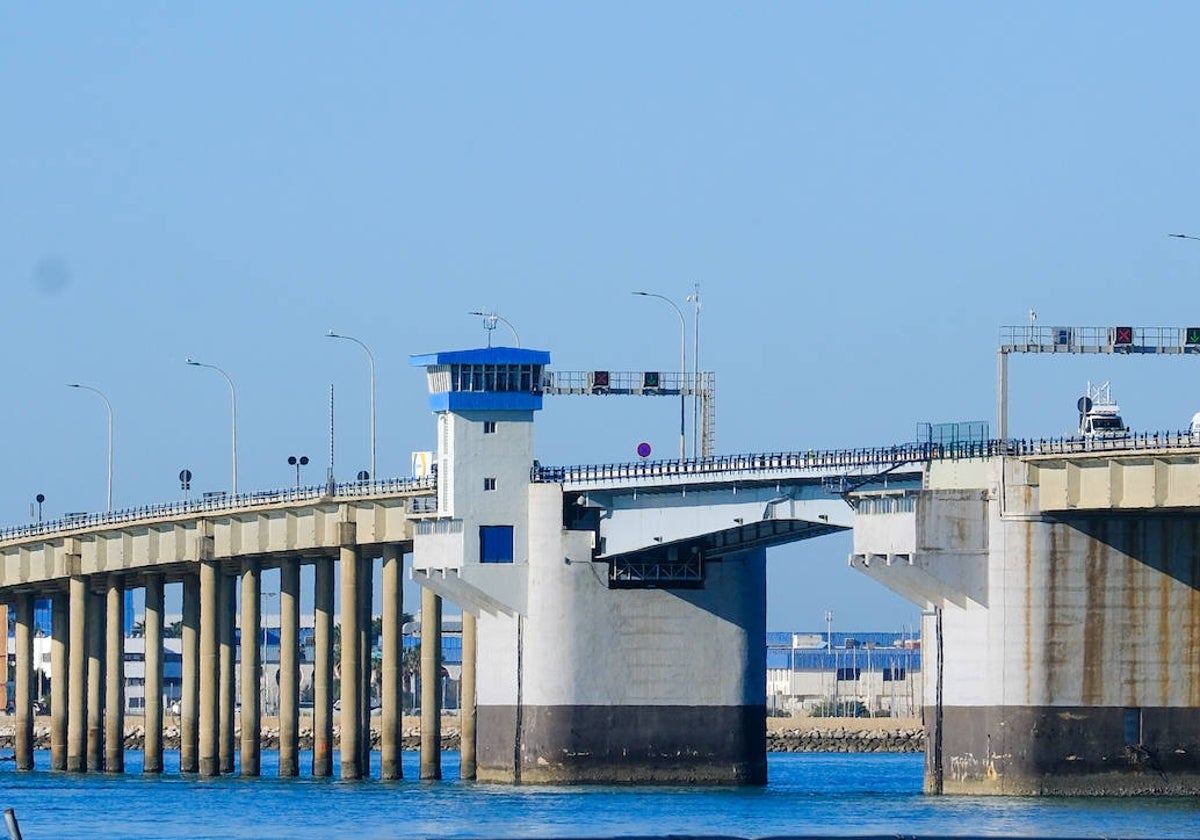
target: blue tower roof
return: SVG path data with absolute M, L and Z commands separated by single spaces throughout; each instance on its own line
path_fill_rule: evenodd
M 411 366 L 427 368 L 431 411 L 533 411 L 542 408 L 542 370 L 550 361 L 550 354 L 546 351 L 504 347 L 489 347 L 418 355 L 410 357 Z
M 410 357 L 410 365 L 414 367 L 428 367 L 457 364 L 549 365 L 551 356 L 548 351 L 503 347 L 488 347 L 472 349 L 440 352 L 429 354 L 415 354 Z

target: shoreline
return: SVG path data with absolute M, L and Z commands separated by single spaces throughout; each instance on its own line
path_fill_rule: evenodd
M 867 718 L 767 718 L 766 745 L 767 752 L 917 753 L 925 751 L 925 733 L 922 723 L 915 719 Z M 420 717 L 406 716 L 402 722 L 402 749 L 417 751 L 420 747 Z M 125 749 L 138 750 L 143 748 L 144 728 L 141 717 L 127 716 L 125 730 Z M 460 746 L 459 717 L 448 716 L 443 719 L 441 750 L 457 750 Z M 265 716 L 262 720 L 261 748 L 265 750 L 277 750 L 279 743 L 278 718 Z M 44 750 L 50 748 L 48 715 L 35 718 L 34 731 L 35 749 Z M 179 749 L 179 731 L 177 718 L 168 715 L 163 728 L 164 749 Z M 15 720 L 0 717 L 0 748 L 13 749 Z M 304 715 L 299 723 L 299 749 L 312 749 L 312 718 Z M 372 718 L 372 749 L 378 749 L 381 735 L 378 718 Z M 334 737 L 336 742 L 340 731 L 335 718 Z M 240 726 L 234 731 L 240 743 Z

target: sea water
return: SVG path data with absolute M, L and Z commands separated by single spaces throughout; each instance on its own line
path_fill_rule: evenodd
M 141 752 L 127 752 L 125 774 L 50 772 L 48 752 L 38 751 L 35 772 L 16 773 L 10 761 L 0 767 L 0 807 L 14 809 L 25 840 L 58 838 L 537 838 L 684 835 L 752 837 L 783 836 L 917 836 L 936 837 L 1176 838 L 1200 836 L 1200 798 L 1093 799 L 1083 798 L 933 797 L 921 795 L 923 756 L 907 754 L 769 754 L 769 785 L 757 789 L 678 786 L 515 786 L 458 781 L 458 753 L 443 753 L 443 781 L 417 781 L 419 755 L 407 751 L 403 757 L 403 781 L 380 782 L 377 752 L 372 755 L 372 779 L 344 782 L 334 779 L 276 779 L 277 752 L 263 752 L 262 778 L 178 776 L 178 751 L 165 753 L 166 774 L 155 778 L 141 775 Z M 310 767 L 311 753 L 302 753 L 302 767 Z

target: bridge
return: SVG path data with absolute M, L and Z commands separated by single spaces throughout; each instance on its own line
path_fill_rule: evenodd
M 0 596 L 16 610 L 17 768 L 32 769 L 32 616 L 34 599 L 52 598 L 51 766 L 58 771 L 123 770 L 123 594 L 144 586 L 146 605 L 146 771 L 161 772 L 163 586 L 183 586 L 182 771 L 209 774 L 259 774 L 260 666 L 256 645 L 243 646 L 236 674 L 236 627 L 260 627 L 262 570 L 281 570 L 280 774 L 298 774 L 298 640 L 301 566 L 313 565 L 315 633 L 313 776 L 332 775 L 335 745 L 343 778 L 361 778 L 369 765 L 369 632 L 373 558 L 383 558 L 382 778 L 399 778 L 401 560 L 409 552 L 423 610 L 421 777 L 440 778 L 439 633 L 442 598 L 463 607 L 463 697 L 462 774 L 512 782 L 658 781 L 757 784 L 765 783 L 765 549 L 854 528 L 852 565 L 922 606 L 927 660 L 939 663 L 924 700 L 931 739 L 925 783 L 932 793 L 1196 792 L 1200 742 L 1187 722 L 1200 706 L 1199 597 L 1200 440 L 1183 433 L 1144 434 L 1109 440 L 959 440 L 826 452 L 760 453 L 637 463 L 547 467 L 534 459 L 533 428 L 542 390 L 549 353 L 511 348 L 486 348 L 413 357 L 427 371 L 437 428 L 436 474 L 417 480 L 355 483 L 141 508 L 0 531 Z M 334 619 L 340 626 L 337 724 L 334 712 Z M 239 694 L 241 743 L 235 743 Z

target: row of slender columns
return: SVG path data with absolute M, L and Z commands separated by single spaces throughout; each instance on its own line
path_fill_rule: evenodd
M 93 579 L 77 575 L 69 578 L 67 591 L 53 596 L 51 656 L 51 768 L 71 770 L 124 770 L 124 588 L 118 575 Z M 234 770 L 234 620 L 237 590 L 216 561 L 201 561 L 198 574 L 183 577 L 180 771 L 213 775 Z M 341 777 L 358 779 L 370 772 L 370 656 L 372 565 L 350 538 L 339 552 L 342 588 L 341 633 Z M 386 546 L 383 553 L 381 777 L 401 779 L 402 555 L 398 546 Z M 332 776 L 333 557 L 315 560 L 313 776 Z M 298 775 L 299 695 L 299 560 L 281 560 L 280 634 L 280 776 Z M 261 626 L 261 563 L 254 557 L 242 561 L 241 577 L 243 634 L 241 773 L 258 776 L 261 766 L 261 662 L 256 628 Z M 145 574 L 145 773 L 162 773 L 164 577 L 160 572 Z M 441 598 L 423 589 L 421 779 L 441 779 Z M 33 721 L 33 593 L 16 595 L 16 761 L 19 769 L 32 769 Z M 464 651 L 462 777 L 474 778 L 474 691 L 475 617 L 463 613 Z

